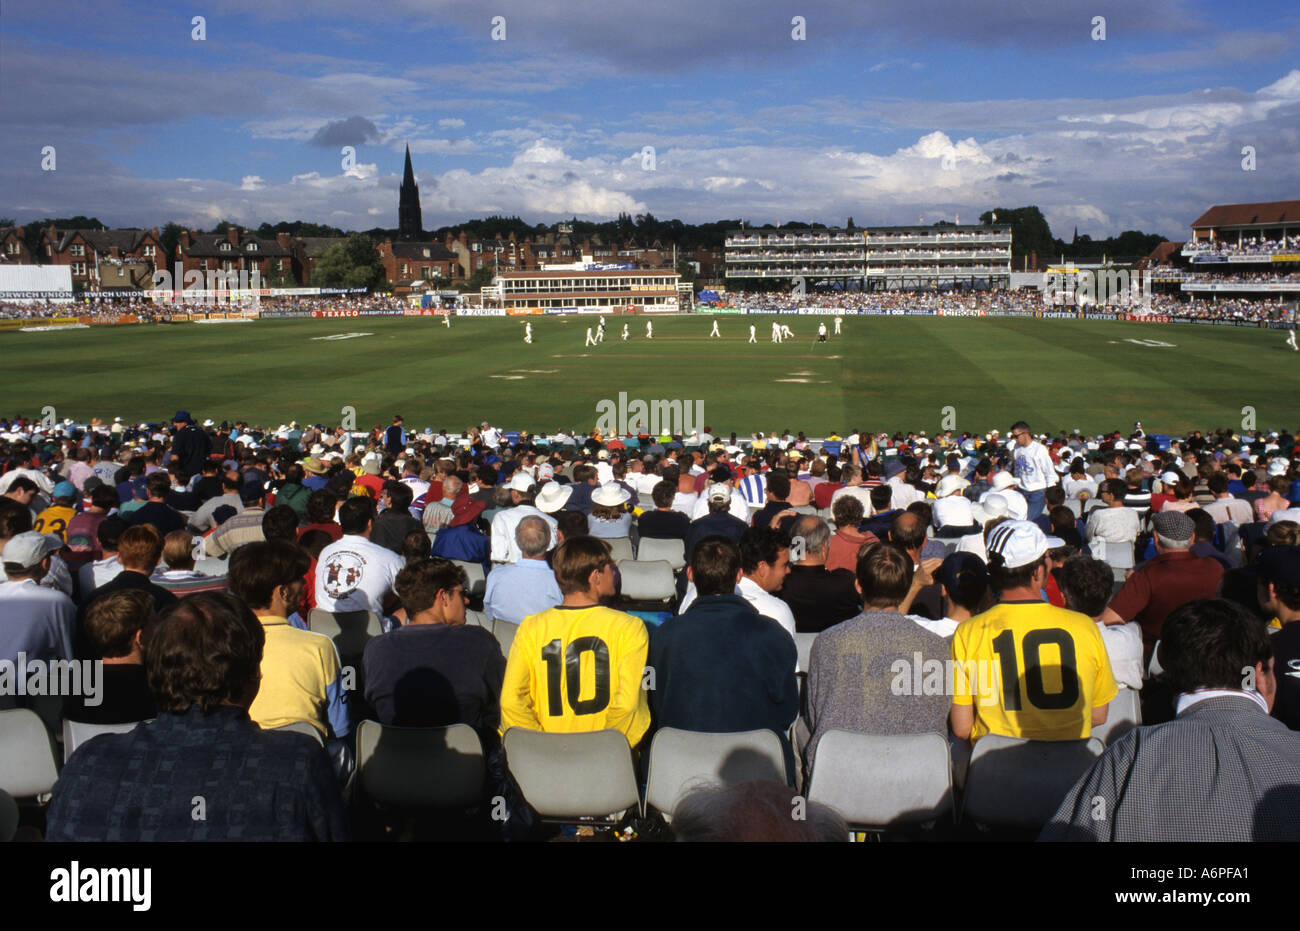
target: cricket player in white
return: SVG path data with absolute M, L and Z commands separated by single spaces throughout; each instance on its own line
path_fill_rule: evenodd
M 646 327 L 646 338 L 651 339 L 653 335 L 653 325 L 651 320 L 647 320 Z
M 794 335 L 791 329 L 783 323 L 780 327 L 780 334 L 783 340 L 789 338 L 793 339 Z
M 834 335 L 841 335 L 841 329 L 842 317 L 837 315 L 834 319 Z
M 526 322 L 525 329 L 525 343 L 530 344 L 532 343 L 532 328 L 530 322 Z
M 779 344 L 781 341 L 781 329 L 777 322 L 773 321 L 772 326 L 772 330 L 771 341 Z
M 749 327 L 749 343 L 756 343 L 756 326 L 751 324 Z
M 603 316 L 596 332 L 596 338 L 597 342 L 603 342 L 605 329 Z
M 622 331 L 621 339 L 626 342 L 629 338 L 629 324 L 625 321 Z
M 715 317 L 712 324 L 712 328 L 710 334 L 710 338 L 720 338 L 720 333 L 718 327 L 718 322 Z
M 594 339 L 592 330 L 589 326 L 586 331 L 586 346 L 594 346 L 597 344 L 595 339 Z
M 450 328 L 450 324 L 451 314 L 450 309 L 444 313 L 444 324 L 446 328 Z
M 827 329 L 824 322 L 819 322 L 818 329 L 818 342 L 825 342 L 827 337 Z
M 1289 331 L 1287 339 L 1287 345 L 1295 351 L 1300 351 L 1300 346 L 1297 345 L 1296 328 L 1293 326 Z

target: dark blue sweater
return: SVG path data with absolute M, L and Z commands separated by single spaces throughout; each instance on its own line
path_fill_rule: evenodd
M 793 639 L 776 621 L 763 616 L 741 596 L 728 594 L 699 597 L 685 614 L 667 620 L 652 633 L 648 658 L 655 675 L 650 701 L 656 727 L 669 727 L 698 732 L 737 732 L 767 728 L 780 735 L 790 771 L 794 760 L 786 732 L 800 710 L 796 673 L 797 653 Z

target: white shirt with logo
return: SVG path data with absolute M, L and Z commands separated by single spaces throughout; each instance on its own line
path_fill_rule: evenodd
M 382 615 L 385 598 L 392 592 L 396 577 L 405 564 L 399 555 L 358 535 L 344 535 L 338 542 L 331 544 L 321 551 L 316 567 L 315 596 L 317 607 L 335 613 L 367 610 Z

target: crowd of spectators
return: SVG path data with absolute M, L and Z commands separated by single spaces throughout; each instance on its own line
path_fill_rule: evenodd
M 785 784 L 690 800 L 679 836 L 787 837 L 738 816 L 766 793 L 809 783 L 824 736 L 834 730 L 883 735 L 936 733 L 948 740 L 959 788 L 974 744 L 988 735 L 1078 741 L 1103 725 L 1121 689 L 1138 695 L 1145 727 L 1115 740 L 1043 829 L 1056 839 L 1300 839 L 1300 816 L 1294 808 L 1257 817 L 1276 792 L 1294 792 L 1300 740 L 1300 586 L 1300 450 L 1295 433 L 1192 433 L 1163 445 L 1138 426 L 1104 436 L 1038 433 L 1023 421 L 985 435 L 853 432 L 815 442 L 792 432 L 751 437 L 566 437 L 559 445 L 482 424 L 463 435 L 407 432 L 402 418 L 361 437 L 317 427 L 200 423 L 183 410 L 164 425 L 0 423 L 0 546 L 2 553 L 0 660 L 102 660 L 106 671 L 99 702 L 68 701 L 64 715 L 94 724 L 149 722 L 83 746 L 67 760 L 42 827 L 49 838 L 71 840 L 149 839 L 334 839 L 381 836 L 399 815 L 344 806 L 361 720 L 406 727 L 469 724 L 478 735 L 486 763 L 482 803 L 449 831 L 512 839 L 545 836 L 515 784 L 500 736 L 511 726 L 551 732 L 619 730 L 639 752 L 659 727 L 709 733 L 772 730 L 785 753 Z M 674 589 L 646 603 L 624 594 L 625 554 L 652 544 L 679 552 Z M 373 612 L 387 631 L 358 646 L 311 631 L 314 613 Z M 898 663 L 955 669 L 940 689 L 899 688 Z M 1113 815 L 1102 825 L 1087 817 L 1090 786 L 1103 783 Z M 512 799 L 508 819 L 487 818 L 492 798 Z M 188 817 L 194 795 L 208 799 L 205 822 Z M 994 686 L 987 669 L 1026 671 Z M 1229 772 L 1204 765 L 1212 754 L 1236 761 Z M 1134 782 L 1127 793 L 1113 789 L 1118 772 Z

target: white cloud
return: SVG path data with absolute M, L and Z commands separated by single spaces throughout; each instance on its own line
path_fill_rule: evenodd
M 438 124 L 439 128 L 462 128 L 467 124 L 463 119 L 455 118 L 444 118 L 438 120 Z
M 265 182 L 260 176 L 254 175 L 246 175 L 241 180 L 240 190 L 245 191 L 255 191 L 260 190 L 265 186 Z

